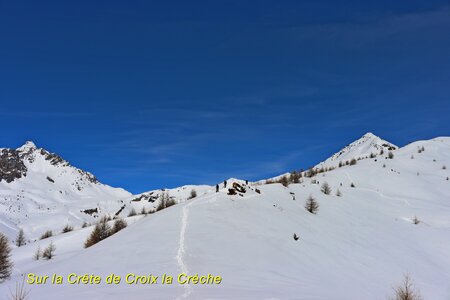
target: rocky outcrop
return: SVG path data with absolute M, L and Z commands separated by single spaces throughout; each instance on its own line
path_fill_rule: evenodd
M 27 169 L 22 159 L 21 159 L 19 151 L 12 149 L 2 149 L 0 153 L 0 182 L 4 180 L 9 183 L 26 175 Z
M 51 165 L 57 167 L 68 167 L 75 170 L 80 175 L 77 180 L 72 183 L 75 188 L 80 191 L 86 186 L 86 183 L 98 184 L 99 182 L 95 176 L 89 172 L 72 167 L 69 162 L 65 160 L 60 156 L 54 153 L 51 153 L 44 149 L 36 147 L 34 143 L 29 141 L 22 146 L 16 149 L 0 148 L 0 183 L 3 179 L 8 183 L 20 178 L 26 176 L 28 170 L 27 168 L 36 161 L 39 157 L 43 157 Z M 47 177 L 50 182 L 54 183 L 55 179 Z

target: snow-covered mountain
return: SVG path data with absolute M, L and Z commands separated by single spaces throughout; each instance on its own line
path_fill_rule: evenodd
M 393 144 L 382 139 L 374 134 L 369 132 L 364 135 L 359 139 L 353 142 L 336 153 L 330 157 L 326 160 L 317 165 L 318 168 L 325 167 L 338 167 L 339 162 L 344 163 L 353 159 L 361 159 L 368 158 L 371 156 L 380 154 L 381 152 L 385 152 L 397 149 L 398 147 Z
M 59 156 L 44 149 L 38 147 L 31 141 L 16 149 L 0 148 L 0 231 L 11 237 L 15 236 L 18 229 L 22 228 L 30 239 L 35 239 L 47 230 L 61 230 L 65 225 L 80 226 L 84 222 L 93 222 L 98 215 L 106 212 L 117 211 L 123 205 L 122 200 L 132 196 L 127 191 L 102 184 L 90 173 L 71 166 L 69 162 Z
M 141 215 L 125 218 L 130 225 L 120 232 L 87 249 L 83 249 L 83 243 L 92 230 L 92 226 L 31 243 L 13 250 L 14 269 L 12 279 L 0 285 L 0 294 L 6 294 L 20 276 L 31 272 L 40 275 L 96 274 L 104 278 L 112 273 L 122 276 L 122 282 L 116 285 L 105 284 L 91 285 L 48 284 L 31 286 L 30 299 L 159 299 L 318 299 L 354 300 L 388 299 L 393 293 L 393 287 L 401 282 L 404 274 L 409 274 L 425 299 L 450 300 L 450 171 L 450 138 L 446 137 L 416 142 L 392 151 L 393 155 L 389 159 L 388 152 L 395 146 L 370 135 L 345 148 L 345 152 L 328 162 L 363 157 L 377 150 L 376 157 L 358 160 L 356 164 L 343 166 L 308 177 L 303 176 L 299 183 L 291 183 L 286 187 L 278 183 L 268 184 L 261 182 L 246 184 L 242 180 L 230 179 L 226 188 L 221 184 L 217 194 L 214 186 L 187 186 L 169 190 L 159 190 L 128 197 L 124 202 L 129 207 L 150 209 L 156 206 L 162 193 L 174 197 L 179 204 L 145 216 Z M 179 273 L 222 276 L 220 285 L 177 284 L 177 277 Z M 56 245 L 56 256 L 50 261 L 32 261 L 38 245 L 44 249 L 51 241 Z M 124 277 L 128 274 L 159 276 L 158 284 L 127 284 Z M 314 215 L 305 209 L 305 201 L 311 194 L 320 206 Z M 161 284 L 162 274 L 174 275 L 174 284 Z M 327 195 L 320 190 L 326 181 L 332 191 Z M 231 196 L 229 189 L 234 185 L 239 191 Z M 196 190 L 197 196 L 191 199 L 191 190 Z

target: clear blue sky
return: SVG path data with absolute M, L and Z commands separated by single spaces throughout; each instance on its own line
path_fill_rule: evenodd
M 211 184 L 229 177 L 260 179 L 295 169 L 308 167 L 322 160 L 368 131 L 396 144 L 403 145 L 411 141 L 450 134 L 450 2 L 446 1 L 128 1 L 0 1 L 0 117 L 2 125 L 0 147 L 18 147 L 27 140 L 61 155 L 76 166 L 94 173 L 102 182 L 137 192 L 155 188 L 204 183 Z

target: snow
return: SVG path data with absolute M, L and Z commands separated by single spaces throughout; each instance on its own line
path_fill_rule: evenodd
M 180 204 L 146 216 L 126 218 L 130 225 L 122 231 L 87 249 L 82 245 L 93 227 L 85 228 L 13 249 L 14 270 L 12 279 L 0 285 L 0 294 L 6 294 L 22 274 L 34 273 L 40 275 L 96 274 L 105 277 L 112 273 L 125 277 L 127 273 L 161 276 L 166 274 L 175 276 L 175 283 L 171 285 L 126 284 L 110 285 L 103 283 L 96 285 L 29 285 L 31 299 L 197 299 L 388 299 L 393 293 L 392 287 L 401 282 L 404 274 L 409 274 L 425 299 L 443 300 L 450 298 L 450 184 L 448 180 L 450 163 L 450 138 L 441 137 L 426 141 L 419 141 L 393 151 L 394 159 L 387 158 L 387 152 L 374 158 L 361 159 L 354 166 L 345 166 L 304 179 L 302 183 L 289 185 L 252 183 L 246 187 L 246 193 L 230 196 L 222 183 L 218 194 L 213 186 L 187 186 L 164 191 L 158 190 L 124 198 L 126 209 L 156 206 L 158 199 L 150 203 L 147 198 L 131 201 L 140 195 L 158 195 L 165 191 Z M 220 285 L 181 285 L 176 283 L 176 275 L 184 272 L 201 275 L 210 274 L 222 276 L 223 280 Z M 56 256 L 50 261 L 33 261 L 32 257 L 39 243 L 44 248 L 51 240 L 56 244 Z M 355 143 L 361 147 L 351 147 L 352 153 L 346 153 L 346 159 L 354 155 L 366 156 L 378 143 Z M 308 195 L 315 197 L 320 206 L 317 214 L 311 214 L 303 208 Z M 333 189 L 329 196 L 320 192 L 320 185 L 326 181 Z M 197 190 L 197 198 L 188 200 L 191 189 Z M 246 185 L 243 180 L 229 179 L 227 188 L 234 182 Z M 422 221 L 416 225 L 412 221 L 415 215 Z M 342 198 L 335 195 L 337 188 L 342 192 Z M 294 232 L 301 238 L 297 242 L 293 238 Z M 423 145 L 425 151 L 417 153 Z M 365 141 L 377 139 L 370 136 Z
M 178 267 L 179 267 L 181 273 L 188 274 L 189 274 L 185 261 L 185 240 L 187 224 L 188 216 L 188 210 L 191 203 L 190 204 L 184 205 L 182 211 L 181 227 L 179 240 L 179 244 L 176 258 L 177 258 Z M 185 287 L 186 291 L 185 292 L 181 297 L 181 299 L 187 298 L 192 292 L 192 289 L 190 285 L 186 285 Z
M 34 142 L 30 141 L 27 141 L 26 143 L 17 149 L 18 150 L 23 152 L 27 152 L 31 150 L 31 151 L 37 149 L 37 147 Z
M 23 161 L 27 169 L 26 176 L 9 183 L 0 181 L 0 231 L 5 233 L 9 238 L 13 239 L 21 227 L 29 239 L 34 240 L 47 230 L 59 231 L 67 224 L 80 227 L 85 222 L 94 222 L 96 218 L 80 211 L 97 208 L 100 215 L 114 213 L 123 205 L 122 200 L 130 197 L 131 193 L 119 188 L 113 188 L 95 181 L 93 175 L 72 166 L 66 161 L 55 162 L 54 155 L 43 149 L 38 149 L 33 142 L 27 142 L 16 150 L 23 156 Z
M 379 154 L 381 150 L 386 151 L 397 149 L 398 147 L 393 144 L 386 141 L 377 136 L 370 132 L 368 132 L 359 139 L 350 144 L 339 151 L 323 162 L 322 162 L 316 166 L 317 168 L 326 167 L 338 167 L 339 162 L 343 162 L 348 161 L 352 159 L 367 158 L 372 154 Z

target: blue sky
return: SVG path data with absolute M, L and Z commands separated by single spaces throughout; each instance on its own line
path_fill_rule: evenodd
M 0 1 L 0 116 L 3 125 L 0 147 L 18 147 L 27 140 L 61 155 L 76 166 L 92 172 L 103 182 L 137 192 L 163 187 L 173 187 L 185 184 L 213 184 L 231 176 L 254 180 L 313 165 L 369 131 L 400 146 L 412 141 L 450 134 L 450 3 L 446 1 L 133 1 L 111 1 Z

